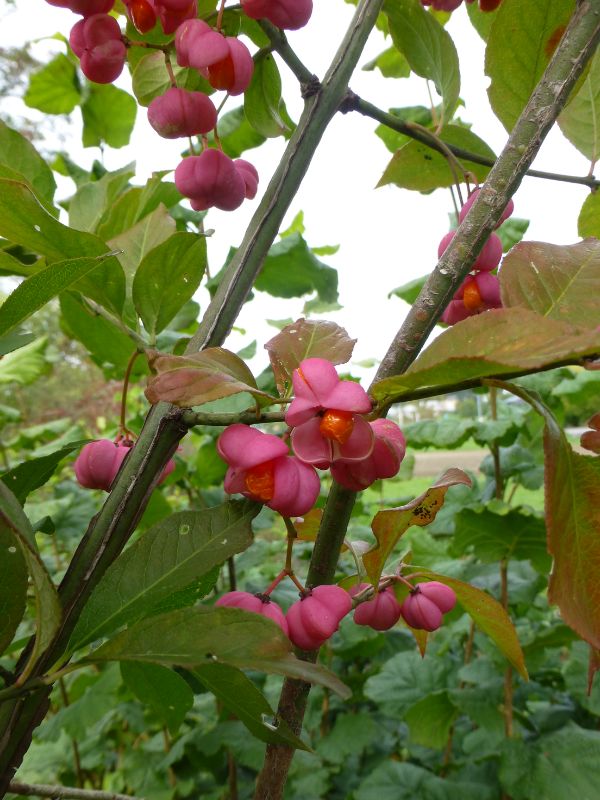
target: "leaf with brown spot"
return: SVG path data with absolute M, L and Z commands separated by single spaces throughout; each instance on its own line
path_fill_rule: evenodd
M 363 562 L 370 580 L 375 585 L 379 582 L 385 563 L 401 536 L 413 525 L 424 526 L 433 521 L 444 502 L 446 493 L 450 486 L 460 484 L 471 485 L 471 480 L 461 469 L 451 468 L 444 473 L 437 482 L 423 494 L 404 506 L 378 512 L 373 519 L 371 526 L 378 543 L 363 556 Z
M 316 357 L 326 359 L 337 365 L 349 362 L 357 339 L 351 339 L 346 330 L 333 322 L 306 320 L 302 318 L 284 328 L 281 332 L 267 342 L 264 346 L 268 353 L 279 391 L 283 394 L 291 384 L 292 373 L 304 359 Z
M 430 569 L 414 566 L 416 576 L 440 582 L 448 586 L 455 592 L 458 601 L 480 629 L 490 637 L 503 654 L 525 680 L 529 679 L 523 653 L 514 627 L 506 611 L 498 601 L 484 591 L 459 580 L 432 572 Z
M 145 392 L 147 399 L 153 404 L 162 401 L 170 402 L 182 407 L 194 406 L 247 391 L 255 397 L 273 399 L 268 394 L 258 389 L 253 375 L 244 362 L 235 354 L 223 348 L 216 347 L 207 349 L 194 354 L 184 356 L 149 354 L 149 363 L 156 376 L 151 378 Z
M 507 307 L 517 307 L 526 308 L 542 316 L 574 324 L 580 327 L 596 328 L 600 321 L 598 298 L 600 294 L 600 240 L 588 239 L 572 245 L 562 246 L 536 242 L 522 242 L 516 245 L 505 258 L 499 275 L 503 305 Z

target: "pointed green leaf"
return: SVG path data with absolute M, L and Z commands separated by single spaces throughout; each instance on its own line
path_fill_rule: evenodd
M 507 613 L 500 603 L 484 591 L 454 578 L 441 575 L 425 568 L 411 565 L 412 573 L 415 579 L 425 578 L 443 583 L 453 589 L 459 602 L 470 616 L 478 627 L 492 639 L 498 648 L 523 678 L 527 680 L 528 676 L 523 653 L 514 627 Z
M 86 444 L 90 440 L 83 440 L 74 442 L 50 454 L 26 461 L 14 468 L 0 475 L 0 479 L 13 493 L 20 503 L 24 504 L 27 497 L 31 492 L 45 484 L 54 473 L 59 464 L 65 457 Z
M 594 192 L 588 195 L 581 208 L 578 219 L 578 234 L 581 238 L 592 237 L 600 240 L 600 193 Z
M 29 140 L 16 131 L 7 126 L 4 122 L 0 121 L 0 162 L 14 170 L 24 178 L 38 196 L 48 202 L 52 202 L 56 189 L 56 183 L 51 169 Z
M 81 92 L 75 64 L 65 55 L 60 53 L 41 69 L 31 75 L 28 88 L 23 99 L 26 105 L 47 114 L 69 114 L 81 101 Z
M 73 259 L 55 263 L 43 269 L 21 282 L 0 307 L 0 335 L 6 334 L 18 326 L 60 293 L 71 287 L 78 281 L 98 269 L 107 259 L 112 257 L 111 252 L 97 257 Z
M 406 58 L 413 72 L 432 81 L 443 100 L 442 122 L 447 122 L 451 119 L 458 103 L 460 88 L 460 75 L 457 51 L 450 36 L 433 16 L 426 11 L 419 0 L 387 0 L 384 7 L 386 13 L 393 42 Z
M 130 178 L 135 175 L 135 162 L 113 172 L 108 172 L 98 180 L 83 183 L 69 202 L 69 225 L 78 230 L 96 232 L 101 222 L 111 211 L 117 199 L 127 186 Z
M 542 75 L 575 8 L 575 0 L 537 0 L 533 3 L 528 0 L 503 0 L 498 10 L 490 32 L 486 50 L 485 72 L 492 79 L 488 92 L 492 109 L 509 132 L 524 108 Z
M 3 356 L 0 362 L 0 385 L 13 383 L 17 383 L 24 386 L 32 383 L 50 370 L 50 365 L 45 355 L 48 344 L 48 337 L 41 337 Z
M 300 234 L 294 233 L 282 239 L 271 247 L 254 285 L 257 290 L 267 292 L 273 296 L 286 298 L 299 297 L 316 291 L 318 298 L 326 302 L 335 302 L 338 298 L 337 286 L 338 282 L 337 271 L 325 264 L 316 257 L 307 243 Z
M 83 128 L 82 139 L 84 147 L 100 147 L 105 144 L 113 148 L 120 148 L 129 144 L 135 123 L 137 111 L 137 104 L 134 98 L 126 92 L 111 84 L 99 84 L 89 82 L 88 87 L 89 91 L 86 98 L 81 107 L 83 122 Z
M 206 268 L 206 242 L 204 237 L 189 233 L 177 233 L 149 252 L 142 261 L 134 277 L 132 289 L 133 302 L 145 328 L 152 337 L 164 329 L 196 291 Z
M 36 633 L 34 645 L 30 652 L 29 659 L 21 674 L 22 679 L 27 676 L 36 660 L 47 648 L 59 627 L 62 614 L 57 592 L 36 548 L 34 535 L 31 526 L 20 505 L 10 490 L 0 480 L 0 529 L 4 535 L 12 535 L 14 543 L 20 550 L 31 578 L 35 597 L 36 615 Z
M 377 545 L 363 555 L 363 562 L 370 580 L 375 585 L 379 582 L 385 563 L 398 541 L 410 526 L 424 526 L 433 521 L 443 504 L 448 487 L 459 484 L 471 485 L 471 479 L 459 469 L 453 468 L 448 470 L 427 491 L 404 506 L 378 512 L 373 519 L 371 527 L 377 540 Z
M 156 524 L 121 554 L 109 568 L 93 592 L 80 617 L 71 638 L 69 649 L 74 650 L 146 615 L 172 595 L 184 589 L 231 556 L 246 549 L 252 542 L 251 522 L 260 509 L 260 505 L 246 501 L 232 501 L 219 506 L 201 511 L 179 512 Z
M 171 86 L 170 77 L 165 67 L 165 61 L 164 54 L 160 52 L 153 52 L 141 58 L 136 65 L 132 75 L 132 90 L 139 104 L 144 107 L 148 107 L 152 100 L 166 92 Z M 210 94 L 215 91 L 204 77 L 195 69 L 179 67 L 175 62 L 172 67 L 178 87 L 190 91 L 201 91 L 206 94 Z
M 282 102 L 281 91 L 281 79 L 277 65 L 271 53 L 266 51 L 260 53 L 255 59 L 254 70 L 251 82 L 244 95 L 244 111 L 251 126 L 262 136 L 268 138 L 283 135 L 289 130 L 281 115 L 281 106 Z
M 499 273 L 503 304 L 508 307 L 527 308 L 542 316 L 571 323 L 580 327 L 596 328 L 599 320 L 597 298 L 600 293 L 600 241 L 590 240 L 570 245 L 556 245 L 534 242 L 523 242 L 515 246 L 505 258 Z
M 217 608 L 196 607 L 187 608 L 139 621 L 91 653 L 87 660 L 93 662 L 112 660 L 131 660 L 196 668 L 204 664 L 219 663 L 297 678 L 326 686 L 343 697 L 349 697 L 349 690 L 328 670 L 320 666 L 297 659 L 291 652 L 292 644 L 276 624 L 263 616 L 234 608 Z
M 76 231 L 61 224 L 43 209 L 27 186 L 16 181 L 0 180 L 0 235 L 32 252 L 45 256 L 49 263 L 85 257 L 107 256 L 109 249 L 100 239 L 92 234 Z M 111 257 L 106 259 L 92 277 L 85 277 L 77 284 L 76 288 L 96 301 L 119 314 L 123 306 L 125 285 L 123 272 L 116 258 Z
M 447 746 L 449 733 L 452 726 L 459 713 L 446 690 L 442 690 L 427 695 L 420 700 L 407 711 L 404 718 L 409 727 L 411 741 L 419 745 L 440 750 Z
M 268 743 L 291 746 L 297 749 L 311 750 L 304 742 L 292 732 L 285 720 L 277 718 L 268 702 L 262 693 L 248 677 L 237 668 L 224 664 L 212 664 L 208 663 L 195 668 L 194 674 L 208 690 L 214 694 L 228 711 L 236 716 L 254 736 Z

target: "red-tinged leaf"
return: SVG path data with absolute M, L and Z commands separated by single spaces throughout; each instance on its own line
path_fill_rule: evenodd
M 185 356 L 150 354 L 149 362 L 153 371 L 157 373 L 155 377 L 151 378 L 145 392 L 147 399 L 153 404 L 162 401 L 170 402 L 182 407 L 194 406 L 246 391 L 256 397 L 271 397 L 258 389 L 254 377 L 244 362 L 235 354 L 223 348 L 216 347 L 206 349 L 198 353 Z
M 300 519 L 294 521 L 294 526 L 299 540 L 304 541 L 315 541 L 321 522 L 324 510 L 315 508 L 309 511 Z
M 567 246 L 561 246 L 537 242 L 522 242 L 516 245 L 505 258 L 499 276 L 504 306 L 527 308 L 543 316 L 571 323 L 581 327 L 595 328 L 599 325 L 598 298 L 600 291 L 600 240 L 588 239 L 582 242 Z
M 453 468 L 446 471 L 435 484 L 423 494 L 404 506 L 378 512 L 373 519 L 371 526 L 378 544 L 363 556 L 363 562 L 370 580 L 375 585 L 380 579 L 385 563 L 398 541 L 408 528 L 414 525 L 425 526 L 433 521 L 444 502 L 446 493 L 450 486 L 460 484 L 471 485 L 471 479 L 460 469 Z
M 326 321 L 313 321 L 302 318 L 287 326 L 264 345 L 268 352 L 278 388 L 283 394 L 291 384 L 292 373 L 304 359 L 316 357 L 326 359 L 337 365 L 348 362 L 352 354 L 356 340 L 350 338 L 346 330 L 335 323 Z
M 428 641 L 428 631 L 411 628 L 409 625 L 408 627 L 410 631 L 414 637 L 421 656 L 423 658 L 425 658 Z
M 392 403 L 417 390 L 426 387 L 442 394 L 447 387 L 462 381 L 491 377 L 498 377 L 524 370 L 533 371 L 546 369 L 551 365 L 573 362 L 600 353 L 600 331 L 576 327 L 568 322 L 545 317 L 524 308 L 504 308 L 488 311 L 465 320 L 447 329 L 430 344 L 403 375 L 382 380 L 371 388 L 370 393 L 381 404 Z
M 564 621 L 595 649 L 600 649 L 600 581 L 598 571 L 600 561 L 600 458 L 581 455 L 573 451 L 562 429 L 550 411 L 537 396 L 513 385 L 495 381 L 493 384 L 512 392 L 527 402 L 545 419 L 544 441 L 545 463 L 545 511 L 548 549 L 554 560 L 549 582 L 548 595 L 550 602 L 558 605 Z
M 491 638 L 502 653 L 523 678 L 527 680 L 528 676 L 523 653 L 514 627 L 506 611 L 499 602 L 482 590 L 456 579 L 435 573 L 426 568 L 415 566 L 413 576 L 420 578 L 425 578 L 443 583 L 455 591 L 458 601 L 480 629 Z
M 600 670 L 600 650 L 594 648 L 590 648 L 590 655 L 588 671 L 588 678 L 587 693 L 589 697 L 592 691 L 594 679 L 596 672 Z

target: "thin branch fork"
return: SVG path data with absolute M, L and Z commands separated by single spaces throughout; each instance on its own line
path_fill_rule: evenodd
M 57 800 L 105 800 L 144 800 L 144 798 L 129 795 L 93 790 L 88 790 L 70 787 L 41 784 L 30 784 L 17 781 L 12 781 L 9 785 L 8 789 L 10 793 L 27 797 L 55 798 Z

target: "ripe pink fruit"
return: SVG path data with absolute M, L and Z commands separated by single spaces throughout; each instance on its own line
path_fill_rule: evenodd
M 257 595 L 241 591 L 234 591 L 225 594 L 215 602 L 215 606 L 230 607 L 240 608 L 249 612 L 262 615 L 270 619 L 278 625 L 287 637 L 289 635 L 287 619 L 279 605 L 266 596 L 262 595 Z
M 165 34 L 171 34 L 177 31 L 180 25 L 186 21 L 196 18 L 198 11 L 196 0 L 153 0 L 153 3 L 160 19 L 163 30 Z
M 373 598 L 358 605 L 354 613 L 354 620 L 356 624 L 369 626 L 378 631 L 383 631 L 392 628 L 398 621 L 401 615 L 401 606 L 398 602 L 392 589 L 388 587 L 376 594 Z M 352 596 L 369 587 L 370 584 L 363 583 L 352 588 L 349 593 Z
M 192 207 L 196 210 L 205 210 L 213 206 L 223 210 L 231 211 L 239 207 L 245 198 L 246 194 L 246 184 L 244 178 L 231 159 L 219 150 L 207 149 L 199 156 L 191 156 L 184 159 L 175 170 L 175 183 L 180 192 L 192 200 Z
M 465 218 L 480 192 L 480 189 L 475 189 L 469 196 L 459 213 L 459 222 L 462 222 Z M 514 203 L 512 198 L 508 203 L 496 227 L 498 227 L 511 216 L 514 211 Z
M 142 34 L 146 33 L 153 29 L 156 23 L 157 18 L 156 11 L 153 4 L 153 0 L 124 0 L 129 16 L 136 30 Z
M 225 37 L 201 20 L 193 19 L 186 22 L 177 29 L 175 44 L 177 55 L 177 62 L 180 66 L 196 68 L 215 89 L 224 89 L 232 95 L 242 94 L 250 83 L 253 72 L 254 64 L 248 48 L 240 41 L 232 37 Z
M 107 13 L 111 11 L 116 0 L 45 0 L 51 5 L 57 7 L 68 8 L 74 13 L 87 17 L 100 13 Z
M 419 583 L 404 601 L 401 607 L 401 614 L 408 625 L 413 628 L 432 632 L 441 626 L 443 615 L 453 609 L 456 603 L 456 595 L 451 588 L 437 581 L 433 581 L 426 583 Z
M 322 585 L 313 589 L 310 594 L 293 604 L 289 609 L 286 616 L 289 629 L 289 638 L 298 647 L 304 650 L 316 650 L 338 629 L 340 621 L 352 609 L 352 601 L 350 595 L 343 589 L 334 585 Z
M 108 492 L 124 460 L 131 448 L 131 444 L 117 443 L 110 440 L 103 439 L 86 444 L 82 449 L 74 464 L 76 479 L 84 488 L 95 489 L 101 489 Z M 158 483 L 162 483 L 175 468 L 175 462 L 172 458 L 164 468 Z
M 446 324 L 451 325 L 492 308 L 498 308 L 502 307 L 499 282 L 497 276 L 484 272 L 480 272 L 474 275 L 468 275 L 457 291 L 453 299 L 445 310 L 441 318 Z
M 88 79 L 97 83 L 112 83 L 122 72 L 126 57 L 126 48 L 123 42 L 120 28 L 115 18 L 105 14 L 96 14 L 79 21 L 72 29 L 69 40 L 71 47 L 80 60 L 82 70 Z
M 311 509 L 320 491 L 320 481 L 314 469 L 290 455 L 286 444 L 277 437 L 239 423 L 230 426 L 222 433 L 217 442 L 217 452 L 229 464 L 224 483 L 224 490 L 229 494 L 239 493 L 258 502 L 263 502 L 269 507 L 285 516 L 299 516 Z
M 313 7 L 312 0 L 242 0 L 242 9 L 247 16 L 254 19 L 266 19 L 279 28 L 284 29 L 296 30 L 306 25 L 311 16 Z
M 396 423 L 386 419 L 378 419 L 369 423 L 375 436 L 375 442 L 371 454 L 361 461 L 348 462 L 341 460 L 334 462 L 331 466 L 332 477 L 343 486 L 353 491 L 362 491 L 378 479 L 389 478 L 397 474 L 406 451 L 406 443 L 404 435 Z
M 172 87 L 163 94 L 155 98 L 148 107 L 148 119 L 152 127 L 163 137 L 168 139 L 182 137 L 193 136 L 207 133 L 215 127 L 217 119 L 216 108 L 208 96 L 200 92 L 194 92 Z

